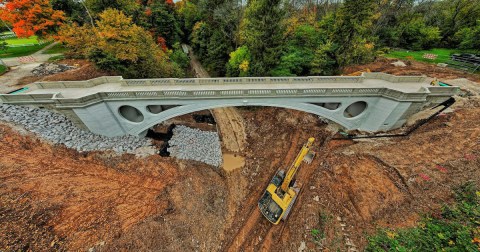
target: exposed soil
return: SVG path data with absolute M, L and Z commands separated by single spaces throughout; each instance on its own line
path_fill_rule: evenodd
M 361 65 L 355 65 L 347 67 L 342 70 L 343 74 L 350 74 L 361 71 L 367 71 L 368 68 L 372 72 L 383 72 L 396 75 L 409 75 L 411 76 L 426 75 L 433 78 L 445 79 L 449 79 L 466 78 L 472 81 L 480 82 L 480 75 L 476 74 L 473 74 L 458 70 L 445 67 L 440 67 L 433 64 L 429 64 L 421 62 L 415 61 L 401 60 L 408 66 L 404 67 L 396 67 L 390 64 L 399 60 L 397 59 L 379 58 L 374 62 L 369 64 Z
M 198 162 L 178 160 L 156 155 L 141 159 L 130 155 L 115 157 L 107 153 L 93 153 L 81 154 L 58 145 L 52 146 L 5 124 L 0 124 L 0 251 L 84 251 L 93 247 L 97 251 L 297 251 L 303 241 L 306 246 L 305 251 L 335 251 L 362 250 L 367 242 L 366 237 L 380 227 L 409 227 L 415 225 L 424 213 L 438 214 L 441 206 L 452 201 L 452 188 L 471 180 L 480 186 L 480 99 L 477 91 L 463 92 L 451 113 L 440 115 L 405 138 L 352 140 L 333 140 L 331 128 L 313 115 L 288 109 L 247 107 L 235 109 L 244 124 L 246 136 L 243 150 L 239 150 L 236 155 L 243 157 L 245 162 L 242 168 L 227 170 L 214 168 Z M 296 178 L 302 189 L 288 220 L 277 225 L 270 224 L 258 211 L 257 202 L 277 169 L 287 167 L 310 136 L 317 138 L 313 149 L 317 154 L 312 164 L 302 164 Z M 156 128 L 161 133 L 172 123 L 216 131 L 216 125 L 195 122 L 191 114 L 175 118 Z M 387 64 L 386 72 L 397 68 Z M 313 229 L 319 230 L 320 235 L 312 234 Z M 455 74 L 455 78 L 470 76 Z M 196 114 L 208 115 L 208 110 Z
M 64 64 L 77 67 L 78 68 L 61 73 L 45 76 L 29 76 L 21 78 L 16 85 L 19 86 L 41 81 L 76 81 L 87 80 L 103 76 L 110 76 L 115 74 L 109 72 L 97 69 L 94 64 L 86 60 L 74 59 L 66 59 L 58 61 L 59 64 Z
M 216 122 L 218 122 L 218 130 L 220 134 L 223 147 L 228 151 L 237 153 L 243 150 L 245 146 L 246 142 L 246 138 L 245 125 L 243 118 L 235 107 L 228 107 L 224 108 L 212 109 L 212 115 L 213 113 Z

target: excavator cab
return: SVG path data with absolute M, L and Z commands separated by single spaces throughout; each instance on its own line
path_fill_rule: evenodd
M 282 219 L 286 219 L 295 201 L 300 189 L 294 179 L 294 177 L 302 161 L 306 162 L 310 164 L 315 156 L 315 153 L 309 150 L 313 143 L 314 138 L 309 138 L 308 142 L 304 145 L 302 149 L 298 154 L 295 160 L 285 173 L 285 170 L 280 170 L 275 174 L 258 203 L 259 208 L 263 215 L 273 224 L 278 224 Z

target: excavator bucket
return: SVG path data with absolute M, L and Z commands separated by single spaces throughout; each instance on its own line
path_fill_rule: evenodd
M 316 154 L 315 152 L 311 151 L 309 151 L 305 156 L 303 159 L 304 162 L 308 164 L 310 164 L 313 160 Z

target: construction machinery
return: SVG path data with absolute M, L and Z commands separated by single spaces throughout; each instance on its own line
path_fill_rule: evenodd
M 275 174 L 258 203 L 261 212 L 271 223 L 278 224 L 282 219 L 286 220 L 300 191 L 300 187 L 296 182 L 294 178 L 297 171 L 303 161 L 311 163 L 315 155 L 315 153 L 310 150 L 315 139 L 312 136 L 304 145 L 292 164 L 288 168 L 286 171 L 281 169 Z

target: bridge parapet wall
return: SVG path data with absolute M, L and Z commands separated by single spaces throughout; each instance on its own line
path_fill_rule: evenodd
M 170 85 L 217 85 L 240 84 L 291 84 L 314 83 L 359 83 L 363 81 L 365 77 L 359 76 L 352 77 L 348 76 L 337 76 L 331 77 L 313 76 L 311 77 L 251 77 L 229 78 L 202 78 L 182 79 L 174 78 L 152 79 L 129 79 L 121 81 L 123 86 L 147 86 Z
M 179 90 L 157 91 L 139 91 L 117 92 L 101 92 L 77 98 L 63 98 L 60 93 L 54 94 L 28 94 L 2 95 L 0 97 L 4 102 L 20 104 L 23 103 L 54 103 L 60 106 L 81 107 L 90 105 L 94 103 L 109 100 L 160 99 L 185 99 L 198 100 L 212 98 L 253 98 L 266 97 L 270 98 L 297 97 L 342 97 L 346 96 L 353 97 L 386 97 L 397 101 L 416 102 L 424 102 L 428 96 L 433 93 L 425 89 L 420 92 L 408 93 L 386 88 L 321 88 L 319 89 L 311 88 L 309 89 L 261 89 L 239 90 L 201 90 L 189 91 Z M 433 94 L 440 96 L 451 96 L 453 89 L 441 87 L 434 90 Z
M 120 76 L 102 76 L 104 77 L 100 77 L 84 81 L 66 81 L 44 82 L 39 82 L 35 83 L 38 89 L 47 89 L 70 88 L 89 88 L 108 83 L 118 83 L 122 81 L 124 79 Z
M 411 82 L 423 82 L 426 80 L 426 76 L 397 76 L 379 72 L 375 72 L 377 73 L 362 73 L 363 78 L 374 79 L 379 79 L 387 81 L 394 83 Z

